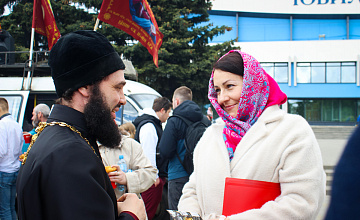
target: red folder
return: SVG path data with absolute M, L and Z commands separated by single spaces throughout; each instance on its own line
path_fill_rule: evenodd
M 267 182 L 254 180 L 233 178 L 227 177 L 225 180 L 225 188 L 224 195 L 223 210 L 222 215 L 227 216 L 240 213 L 252 209 L 257 209 L 262 207 L 266 202 L 274 200 L 281 194 L 280 183 Z

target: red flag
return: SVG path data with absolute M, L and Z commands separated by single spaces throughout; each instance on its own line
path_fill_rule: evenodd
M 149 52 L 153 57 L 154 64 L 158 67 L 158 51 L 162 43 L 163 35 L 159 30 L 157 23 L 148 3 L 147 0 L 104 0 L 101 7 L 98 19 L 124 31 L 129 34 L 141 43 L 145 47 L 147 48 Z
M 51 5 L 49 0 L 34 0 L 33 11 L 33 15 L 32 28 L 34 28 L 36 32 L 47 37 L 48 41 L 49 51 L 52 47 L 57 41 L 60 37 L 61 36 L 56 24 Z

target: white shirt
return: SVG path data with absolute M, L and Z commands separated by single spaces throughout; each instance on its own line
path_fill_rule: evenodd
M 18 123 L 9 115 L 5 117 L 0 120 L 0 172 L 13 173 L 19 170 L 20 166 L 19 156 L 20 156 L 24 140 L 23 138 L 22 129 Z
M 151 123 L 150 122 L 145 124 L 140 128 L 139 139 L 140 142 L 144 152 L 146 156 L 154 167 L 157 168 L 156 163 L 156 148 L 158 140 L 158 138 L 155 126 Z M 145 108 L 144 111 L 145 114 L 151 115 L 157 118 L 158 118 L 154 110 L 149 108 Z

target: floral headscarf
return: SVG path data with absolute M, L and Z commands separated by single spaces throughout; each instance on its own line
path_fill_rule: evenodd
M 244 66 L 243 86 L 236 118 L 229 115 L 219 104 L 217 100 L 217 94 L 214 88 L 213 78 L 214 76 L 214 71 L 213 69 L 209 83 L 209 87 L 208 98 L 218 114 L 226 124 L 223 131 L 223 137 L 229 153 L 230 160 L 232 159 L 236 148 L 244 135 L 257 120 L 265 109 L 267 107 L 272 105 L 285 103 L 287 98 L 286 94 L 281 91 L 278 85 L 273 78 L 269 76 L 254 57 L 238 50 L 232 50 L 225 55 L 219 59 L 221 59 L 230 53 L 235 52 L 239 53 L 242 57 Z

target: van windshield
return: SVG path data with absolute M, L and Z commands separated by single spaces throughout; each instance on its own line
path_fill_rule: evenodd
M 158 95 L 150 94 L 133 94 L 128 96 L 133 99 L 139 106 L 141 109 L 148 108 L 152 108 L 154 99 L 155 99 L 159 97 Z
M 123 123 L 130 122 L 131 122 L 137 117 L 142 114 L 141 111 L 145 108 L 152 108 L 153 103 L 154 99 L 155 99 L 161 96 L 153 94 L 152 94 L 133 94 L 128 96 L 128 97 L 132 102 L 132 103 L 128 101 L 127 102 L 125 106 L 121 106 L 120 110 L 116 112 L 116 121 L 119 125 Z

